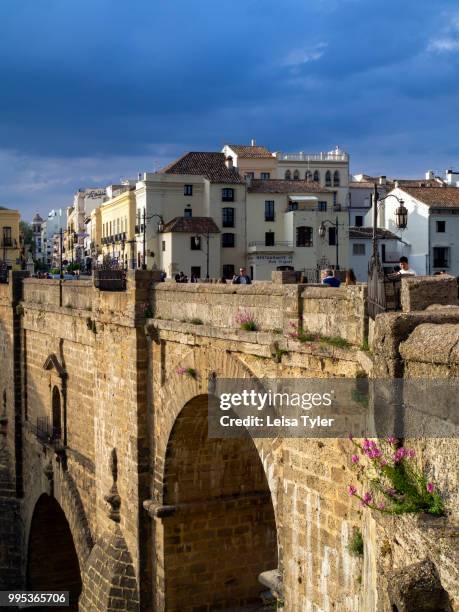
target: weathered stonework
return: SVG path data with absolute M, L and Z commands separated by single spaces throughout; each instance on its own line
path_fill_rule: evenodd
M 0 588 L 52 584 L 65 590 L 65 577 L 56 582 L 37 561 L 54 531 L 37 529 L 52 513 L 57 543 L 64 540 L 70 555 L 60 560 L 73 582 L 72 595 L 82 611 L 146 610 L 192 612 L 225 608 L 234 610 L 261 601 L 259 575 L 276 576 L 275 592 L 283 598 L 285 611 L 322 610 L 390 612 L 398 595 L 389 588 L 393 573 L 427 557 L 454 611 L 459 609 L 458 551 L 455 525 L 459 519 L 458 449 L 455 440 L 413 440 L 419 460 L 434 476 L 445 497 L 448 516 L 428 523 L 420 517 L 381 517 L 360 508 L 345 490 L 352 478 L 348 440 L 286 439 L 222 440 L 208 438 L 206 412 L 210 382 L 219 378 L 284 378 L 456 376 L 459 362 L 459 315 L 454 306 L 378 316 L 372 330 L 372 352 L 362 350 L 369 333 L 365 305 L 365 286 L 333 288 L 307 285 L 258 283 L 250 286 L 156 283 L 151 272 L 139 271 L 128 276 L 126 292 L 99 292 L 91 283 L 27 280 L 0 286 L 0 501 Z M 360 528 L 364 538 L 364 560 L 348 552 L 353 529 Z M 241 331 L 235 319 L 239 311 L 251 313 L 259 331 Z M 327 339 L 303 343 L 291 336 L 298 327 Z M 413 305 L 415 294 L 427 300 L 422 283 L 406 302 Z M 337 346 L 326 338 L 346 339 Z M 146 305 L 154 317 L 145 320 Z

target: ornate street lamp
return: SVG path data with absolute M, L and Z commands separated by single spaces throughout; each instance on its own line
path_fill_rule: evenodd
M 206 279 L 209 279 L 209 232 L 208 232 L 202 235 L 207 239 L 206 240 Z M 199 234 L 198 234 L 194 236 L 194 242 L 197 248 L 199 248 L 201 243 L 201 235 Z
M 395 212 L 395 222 L 397 229 L 403 230 L 407 227 L 408 219 L 408 211 L 404 204 L 404 200 L 394 194 L 390 194 L 380 199 L 375 182 L 372 201 L 373 203 L 373 222 L 372 253 L 368 268 L 368 313 L 374 319 L 377 314 L 386 311 L 386 297 L 385 276 L 383 266 L 379 255 L 377 229 L 377 220 L 379 208 L 384 201 L 391 197 L 396 199 L 399 205 Z
M 326 235 L 326 226 L 327 224 L 335 228 L 335 236 L 336 258 L 336 262 L 335 269 L 339 271 L 339 249 L 338 230 L 339 224 L 338 219 L 338 215 L 334 222 L 328 219 L 321 222 L 318 232 L 321 239 L 323 240 Z
M 156 217 L 159 221 L 157 228 L 159 233 L 163 232 L 164 226 L 164 221 L 161 215 L 157 214 L 154 214 L 148 217 L 146 215 L 146 210 L 144 207 L 143 214 L 143 256 L 142 269 L 146 269 L 146 221 L 150 220 Z

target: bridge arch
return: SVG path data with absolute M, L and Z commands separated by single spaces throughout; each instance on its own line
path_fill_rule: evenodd
M 54 497 L 44 494 L 39 497 L 34 509 L 29 532 L 27 562 L 27 586 L 28 590 L 49 591 L 69 591 L 70 599 L 70 609 L 78 610 L 78 601 L 82 587 L 82 572 L 71 530 L 64 512 Z
M 207 410 L 209 401 L 215 401 L 208 393 L 209 375 L 229 378 L 252 378 L 250 370 L 234 356 L 222 351 L 195 349 L 185 356 L 164 387 L 156 390 L 159 401 L 155 402 L 157 441 L 155 496 L 158 503 L 169 509 L 169 513 L 156 521 L 156 550 L 160 551 L 157 568 L 157 609 L 179 610 L 202 606 L 212 609 L 217 606 L 235 609 L 248 603 L 258 601 L 263 588 L 258 581 L 259 573 L 278 568 L 278 543 L 275 512 L 276 482 L 273 470 L 275 450 L 270 440 L 234 439 L 210 439 L 207 435 Z M 196 372 L 196 379 L 179 373 L 190 367 Z

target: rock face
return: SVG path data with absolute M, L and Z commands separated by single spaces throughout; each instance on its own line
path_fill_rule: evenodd
M 379 315 L 374 325 L 372 352 L 360 350 L 368 335 L 365 286 L 331 288 L 278 283 L 244 286 L 156 283 L 151 272 L 139 271 L 128 275 L 126 291 L 98 291 L 90 282 L 40 281 L 13 276 L 9 285 L 0 285 L 0 585 L 4 590 L 47 581 L 46 566 L 36 561 L 46 556 L 50 541 L 64 556 L 60 563 L 76 572 L 72 580 L 82 586 L 78 606 L 84 612 L 116 610 L 170 610 L 181 612 L 250 606 L 266 598 L 266 589 L 283 601 L 285 611 L 314 610 L 385 612 L 408 609 L 408 594 L 421 606 L 417 592 L 430 588 L 439 602 L 445 592 L 452 610 L 459 609 L 459 566 L 454 524 L 459 518 L 459 447 L 453 439 L 428 439 L 415 441 L 418 460 L 432 473 L 445 497 L 449 517 L 428 522 L 405 516 L 385 518 L 363 510 L 345 490 L 353 479 L 348 439 L 220 439 L 207 436 L 207 405 L 216 379 L 349 378 L 362 382 L 367 376 L 448 378 L 456 375 L 459 316 L 453 307 Z M 350 555 L 349 547 L 354 529 L 363 531 L 364 559 Z M 235 318 L 241 311 L 253 317 L 257 331 L 241 330 Z M 301 342 L 292 331 L 303 328 L 314 340 Z M 66 590 L 65 576 L 53 575 L 52 585 Z M 415 292 L 428 298 L 421 282 L 409 295 L 413 306 Z M 408 567 L 427 557 L 432 560 L 417 571 Z M 56 529 L 46 518 L 46 508 L 52 508 Z M 70 538 L 73 546 L 58 547 Z M 64 555 L 71 547 L 73 559 Z
M 419 563 L 414 564 L 392 572 L 388 573 L 389 591 L 389 597 L 393 610 L 400 612 L 451 612 L 451 607 L 448 595 L 442 587 L 438 573 L 432 561 L 427 559 Z

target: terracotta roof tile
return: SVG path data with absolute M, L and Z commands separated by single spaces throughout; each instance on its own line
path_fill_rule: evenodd
M 364 227 L 351 226 L 349 229 L 349 239 L 372 239 L 373 233 L 373 227 Z M 390 239 L 401 240 L 399 236 L 388 230 L 384 228 L 377 228 L 377 239 Z
M 206 234 L 207 233 L 220 233 L 219 229 L 212 218 L 208 217 L 176 217 L 164 225 L 162 233 L 174 232 Z
M 287 193 L 332 193 L 334 190 L 322 186 L 318 183 L 302 180 L 266 179 L 268 180 L 258 179 L 252 179 L 248 186 L 248 193 Z
M 267 148 L 262 146 L 240 145 L 231 145 L 230 143 L 229 147 L 241 158 L 273 158 L 272 154 Z
M 168 174 L 173 174 L 194 175 L 203 176 L 211 182 L 223 184 L 240 184 L 245 183 L 243 179 L 235 168 L 229 169 L 225 163 L 225 157 L 223 153 L 215 152 L 190 152 L 185 154 L 159 171 L 159 173 Z
M 459 188 L 455 187 L 442 187 L 438 186 L 434 187 L 415 187 L 404 184 L 399 186 L 403 191 L 430 207 L 437 208 L 441 208 L 454 209 L 459 208 Z

